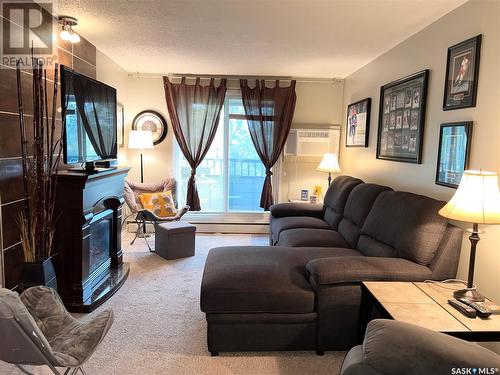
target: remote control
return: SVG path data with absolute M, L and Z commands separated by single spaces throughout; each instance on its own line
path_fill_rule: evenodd
M 454 299 L 449 299 L 448 302 L 449 304 L 466 316 L 470 318 L 475 318 L 477 313 L 475 309 L 466 304 Z
M 459 301 L 475 309 L 478 317 L 483 318 L 489 317 L 492 313 L 491 311 L 479 303 L 474 302 L 470 300 L 467 298 L 460 298 Z

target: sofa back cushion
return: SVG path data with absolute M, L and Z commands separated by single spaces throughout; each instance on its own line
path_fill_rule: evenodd
M 392 190 L 390 187 L 367 183 L 363 183 L 354 187 L 348 197 L 344 210 L 343 217 L 340 222 L 338 227 L 338 231 L 351 246 L 355 248 L 358 242 L 362 227 L 376 199 L 381 192 Z
M 338 230 L 338 226 L 343 216 L 344 209 L 349 195 L 353 188 L 362 183 L 362 180 L 349 176 L 338 176 L 333 182 L 326 192 L 324 199 L 325 213 L 324 220 L 333 230 Z
M 423 265 L 430 265 L 446 229 L 447 221 L 438 214 L 438 210 L 443 207 L 445 203 L 428 197 L 406 192 L 384 191 L 377 198 L 363 225 L 357 247 L 360 252 L 367 256 L 401 257 Z

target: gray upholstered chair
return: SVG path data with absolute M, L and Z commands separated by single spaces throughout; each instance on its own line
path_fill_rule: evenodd
M 390 320 L 372 320 L 368 325 L 363 344 L 352 348 L 347 354 L 341 370 L 341 375 L 389 375 L 410 374 L 415 375 L 465 373 L 463 372 L 452 372 L 452 369 L 475 368 L 500 368 L 500 356 L 485 348 L 473 343 L 467 342 L 445 334 L 429 330 L 412 324 Z
M 83 364 L 88 360 L 107 333 L 113 323 L 113 314 L 111 310 L 104 310 L 88 322 L 82 322 L 72 317 L 67 311 L 55 290 L 44 286 L 37 286 L 28 289 L 20 295 L 15 292 L 0 287 L 0 360 L 16 365 L 23 373 L 31 374 L 23 365 L 30 365 L 37 366 L 46 365 L 56 374 L 60 374 L 56 367 L 66 367 L 64 374 L 75 374 L 79 371 L 84 374 Z
M 177 221 L 191 208 L 186 204 L 182 209 L 178 209 L 177 214 L 172 217 L 161 217 L 143 207 L 139 197 L 141 193 L 151 193 L 171 190 L 176 209 L 178 208 L 177 193 L 177 184 L 175 178 L 167 178 L 157 183 L 149 184 L 135 182 L 126 180 L 124 187 L 124 199 L 132 214 L 135 215 L 135 221 L 138 227 L 134 238 L 130 244 L 132 245 L 140 234 L 142 235 L 150 251 L 152 250 L 146 238 L 146 224 L 151 223 L 155 225 L 162 222 Z

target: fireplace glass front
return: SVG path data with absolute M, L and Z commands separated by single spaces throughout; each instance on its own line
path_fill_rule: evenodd
M 90 234 L 89 247 L 90 251 L 89 258 L 89 274 L 91 274 L 105 262 L 110 258 L 111 238 L 111 228 L 112 220 L 106 218 L 92 224 L 90 230 Z

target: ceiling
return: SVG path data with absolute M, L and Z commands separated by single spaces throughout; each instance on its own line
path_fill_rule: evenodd
M 80 20 L 76 30 L 127 71 L 146 73 L 180 73 L 314 77 L 345 77 L 407 38 L 465 2 L 465 0 L 395 0 L 386 1 L 370 0 L 323 1 L 315 0 L 182 0 L 171 1 L 151 0 L 138 1 L 123 0 L 59 0 L 59 14 L 74 16 Z

